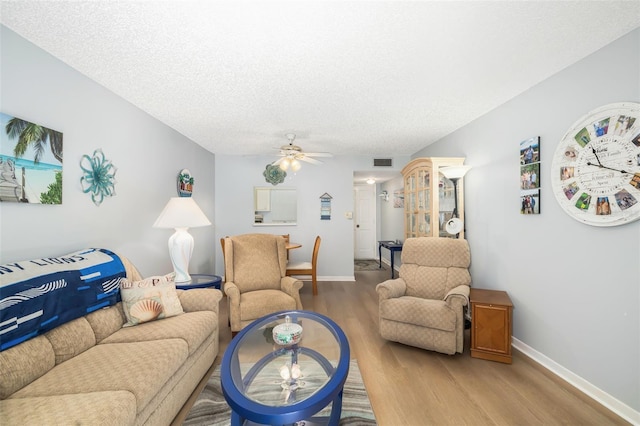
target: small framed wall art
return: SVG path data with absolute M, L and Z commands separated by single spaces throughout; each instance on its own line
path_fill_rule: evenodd
M 520 142 L 520 214 L 540 214 L 540 137 L 534 137 Z

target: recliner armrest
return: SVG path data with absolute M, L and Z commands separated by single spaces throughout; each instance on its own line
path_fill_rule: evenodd
M 299 294 L 299 290 L 303 287 L 303 283 L 301 280 L 288 276 L 284 276 L 286 277 L 281 278 L 281 290 L 286 293 L 295 298 Z
M 468 305 L 469 301 L 470 287 L 467 285 L 460 285 L 450 290 L 445 296 L 444 299 L 448 304 L 452 302 L 450 301 L 455 298 L 459 298 L 463 299 L 462 305 L 464 306 Z
M 406 292 L 406 283 L 403 278 L 397 278 L 388 280 L 381 283 L 376 286 L 376 291 L 379 296 L 379 300 L 384 300 L 403 296 Z
M 240 293 L 239 289 L 236 284 L 230 281 L 228 281 L 224 283 L 224 291 L 231 301 L 235 301 L 239 306 Z

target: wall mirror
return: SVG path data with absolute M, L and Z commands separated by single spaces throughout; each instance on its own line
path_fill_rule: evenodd
M 279 226 L 296 225 L 297 219 L 297 193 L 295 188 L 254 187 L 254 226 Z

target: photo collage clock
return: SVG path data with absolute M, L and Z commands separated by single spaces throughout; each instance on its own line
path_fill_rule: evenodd
M 640 103 L 625 102 L 605 105 L 590 112 L 578 120 L 567 132 L 558 145 L 553 157 L 551 169 L 551 181 L 554 194 L 561 207 L 573 218 L 588 225 L 605 227 L 621 225 L 640 219 Z

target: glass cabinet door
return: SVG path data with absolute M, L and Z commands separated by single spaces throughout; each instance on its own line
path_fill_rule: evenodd
M 431 237 L 457 237 L 446 233 L 445 225 L 453 215 L 456 204 L 453 182 L 445 178 L 439 171 L 442 167 L 464 165 L 464 157 L 426 157 L 413 159 L 402 169 L 405 185 L 404 191 L 405 199 L 405 238 L 426 236 Z M 462 181 L 458 182 L 458 206 L 457 217 L 464 221 L 464 209 L 461 201 L 463 197 L 462 192 Z M 464 239 L 464 229 L 457 236 Z

